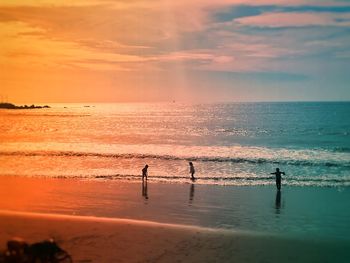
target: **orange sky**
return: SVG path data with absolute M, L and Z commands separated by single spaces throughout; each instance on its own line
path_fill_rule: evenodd
M 333 99 L 326 86 L 333 80 L 337 81 L 339 98 L 350 97 L 344 86 L 346 74 L 339 77 L 339 69 L 349 64 L 348 57 L 349 39 L 345 33 L 349 26 L 350 12 L 349 7 L 334 0 L 324 1 L 308 0 L 283 1 L 271 0 L 222 0 L 214 1 L 204 0 L 180 1 L 157 0 L 153 1 L 139 0 L 99 0 L 60 1 L 56 0 L 0 0 L 0 95 L 15 103 L 48 102 L 102 102 L 200 100 L 283 100 L 306 99 L 317 95 L 324 99 Z M 326 39 L 322 34 L 333 35 L 338 32 L 338 39 Z M 332 53 L 333 63 L 327 63 L 330 58 L 322 57 L 326 52 Z M 321 79 L 329 72 L 328 83 Z M 310 89 L 302 91 L 299 87 L 308 85 Z M 278 90 L 282 86 L 289 90 Z M 311 36 L 306 41 L 304 36 Z M 314 27 L 310 33 L 310 26 Z

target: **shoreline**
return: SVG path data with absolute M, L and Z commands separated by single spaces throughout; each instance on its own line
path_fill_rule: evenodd
M 348 262 L 347 252 L 350 248 L 349 236 L 345 230 L 348 229 L 348 210 L 341 201 L 349 199 L 350 189 L 339 191 L 335 189 L 304 187 L 290 187 L 282 188 L 282 196 L 278 196 L 274 186 L 254 187 L 183 184 L 172 184 L 149 182 L 146 190 L 141 182 L 103 181 L 68 179 L 32 178 L 0 176 L 0 251 L 4 250 L 8 240 L 14 237 L 21 237 L 30 244 L 52 238 L 56 240 L 58 245 L 72 256 L 74 262 L 86 263 L 135 262 L 300 262 Z M 336 222 L 333 217 L 338 217 Z M 319 214 L 321 207 L 323 212 Z
M 347 251 L 350 247 L 348 242 L 336 242 L 311 240 L 300 240 L 277 237 L 272 235 L 254 235 L 231 231 L 214 231 L 204 228 L 194 228 L 186 226 L 145 222 L 133 220 L 113 219 L 114 220 L 93 217 L 85 218 L 78 216 L 46 215 L 34 213 L 17 213 L 0 211 L 0 250 L 4 249 L 7 240 L 15 236 L 24 238 L 27 242 L 32 243 L 52 238 L 73 257 L 73 262 L 97 262 L 101 263 L 108 262 L 282 262 L 336 262 L 347 262 Z
M 247 234 L 250 233 L 247 231 L 236 231 L 232 229 L 220 229 L 204 227 L 192 225 L 188 225 L 167 223 L 158 222 L 154 221 L 140 220 L 124 218 L 113 218 L 93 216 L 83 216 L 75 215 L 55 214 L 43 213 L 29 212 L 13 211 L 7 210 L 0 210 L 0 217 L 21 217 L 29 219 L 46 219 L 50 220 L 54 219 L 71 221 L 92 222 L 123 224 L 131 224 L 140 226 L 153 227 L 161 227 L 177 229 L 191 230 L 195 230 L 205 232 L 235 233 L 240 232 Z
M 83 176 L 57 175 L 53 176 L 49 175 L 26 175 L 28 174 L 19 175 L 8 173 L 2 173 L 0 176 L 0 180 L 5 177 L 10 178 L 36 179 L 41 180 L 56 180 L 71 181 L 92 182 L 96 182 L 128 184 L 138 184 L 142 183 L 142 176 L 138 174 L 134 175 L 129 174 L 125 175 L 118 174 L 112 175 L 99 175 L 90 177 L 88 176 Z M 188 185 L 192 184 L 212 187 L 224 187 L 245 188 L 249 187 L 258 188 L 263 187 L 276 188 L 275 177 L 273 176 L 268 176 L 262 179 L 269 179 L 266 183 L 260 184 L 251 184 L 248 179 L 247 182 L 243 184 L 238 184 L 220 181 L 220 183 L 211 182 L 207 182 L 208 177 L 196 177 L 194 181 L 188 176 L 177 176 L 176 178 L 184 179 L 183 181 L 173 180 L 165 180 L 172 177 L 158 176 L 150 176 L 147 181 L 149 184 L 170 185 Z M 290 179 L 282 178 L 282 186 L 281 190 L 291 188 L 304 188 L 327 189 L 350 189 L 350 184 L 342 185 L 343 184 L 335 185 L 323 185 L 319 184 L 315 185 L 310 184 L 308 185 L 304 185 L 296 183 L 289 183 Z M 159 180 L 159 178 L 164 178 L 164 180 Z M 350 180 L 346 179 L 346 183 Z M 241 180 L 245 180 L 243 177 Z
M 138 221 L 155 222 L 162 224 L 195 226 L 212 229 L 227 229 L 237 231 L 245 231 L 255 233 L 280 234 L 294 238 L 311 236 L 320 239 L 349 240 L 350 232 L 347 224 L 350 217 L 350 205 L 343 201 L 350 199 L 350 188 L 283 187 L 281 192 L 276 191 L 275 185 L 263 186 L 237 186 L 205 185 L 193 183 L 179 184 L 160 183 L 149 181 L 148 183 L 98 180 L 63 179 L 14 177 L 0 176 L 0 211 L 6 211 L 88 217 L 129 219 Z

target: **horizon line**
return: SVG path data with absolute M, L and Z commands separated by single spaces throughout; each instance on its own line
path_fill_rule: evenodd
M 62 104 L 160 104 L 171 103 L 178 104 L 176 103 L 203 104 L 208 104 L 241 103 L 305 103 L 309 102 L 314 103 L 320 102 L 318 103 L 326 102 L 324 103 L 350 102 L 350 99 L 346 99 L 344 100 L 250 100 L 234 101 L 236 100 L 228 101 L 195 101 L 175 100 L 153 101 L 77 101 L 73 102 L 71 101 L 63 102 L 65 101 L 39 102 L 19 102 L 1 101 L 0 103 L 23 104 Z

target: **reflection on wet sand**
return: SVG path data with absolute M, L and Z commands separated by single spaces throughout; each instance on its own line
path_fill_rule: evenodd
M 148 200 L 149 196 L 148 198 L 148 189 L 147 180 L 142 180 L 142 195 L 145 200 Z
M 193 182 L 190 186 L 189 202 L 191 204 L 192 204 L 194 197 L 194 193 L 195 187 L 194 189 L 194 185 Z
M 275 204 L 275 210 L 276 214 L 280 214 L 281 204 L 281 191 L 279 190 L 278 189 L 276 193 Z

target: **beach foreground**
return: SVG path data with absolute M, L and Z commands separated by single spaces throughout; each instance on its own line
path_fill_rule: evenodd
M 229 230 L 225 230 L 157 223 L 145 221 L 62 215 L 0 211 L 0 246 L 4 250 L 7 240 L 13 237 L 21 237 L 30 243 L 37 242 L 50 237 L 55 238 L 60 246 L 71 254 L 74 262 L 204 262 L 348 262 L 348 256 L 347 252 L 350 248 L 350 244 L 346 242 L 319 241 L 310 239 L 306 240 L 283 238 L 273 235 L 260 235 Z

